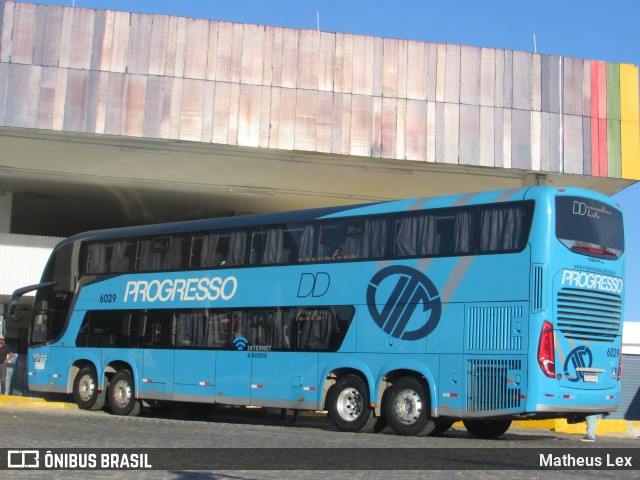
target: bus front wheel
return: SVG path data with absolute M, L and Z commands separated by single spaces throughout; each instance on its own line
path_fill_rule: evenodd
M 104 406 L 106 398 L 106 393 L 104 389 L 100 389 L 96 372 L 94 368 L 90 366 L 86 366 L 81 368 L 74 380 L 73 391 L 73 397 L 75 402 L 80 409 L 93 410 L 99 410 Z
M 344 431 L 362 433 L 369 433 L 373 432 L 377 421 L 373 411 L 370 407 L 368 390 L 364 381 L 359 377 L 355 375 L 346 375 L 337 380 L 335 384 L 331 387 L 327 395 L 327 403 L 328 415 L 331 420 L 338 429 Z
M 140 402 L 135 399 L 133 378 L 130 372 L 126 370 L 120 370 L 112 377 L 109 388 L 109 405 L 112 412 L 117 415 L 130 416 L 137 416 L 140 412 Z
M 488 439 L 496 438 L 504 434 L 509 428 L 511 424 L 511 420 L 463 420 L 463 423 L 468 432 L 474 436 L 479 438 Z
M 385 414 L 390 426 L 396 434 L 408 436 L 425 436 L 431 434 L 436 427 L 434 420 L 430 417 L 430 404 L 426 386 L 420 381 L 413 377 L 401 377 L 389 388 L 385 404 Z

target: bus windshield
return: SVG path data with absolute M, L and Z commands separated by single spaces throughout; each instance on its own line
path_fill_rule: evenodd
M 594 257 L 609 259 L 616 259 L 620 257 L 624 250 L 623 218 L 621 212 L 599 201 L 582 197 L 568 196 L 561 196 L 556 198 L 556 236 L 563 244 L 573 252 Z

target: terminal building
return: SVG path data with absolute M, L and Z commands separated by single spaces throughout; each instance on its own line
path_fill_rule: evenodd
M 234 23 L 211 20 L 0 1 L 0 301 L 5 303 L 14 288 L 37 282 L 50 249 L 60 239 L 85 230 L 172 221 L 536 185 L 578 186 L 613 195 L 640 179 L 640 128 L 637 66 L 516 51 Z M 8 338 L 23 354 L 26 348 L 28 303 L 21 305 L 20 321 L 5 326 Z

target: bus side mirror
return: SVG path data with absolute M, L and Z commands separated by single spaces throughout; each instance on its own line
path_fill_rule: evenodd
M 18 303 L 20 297 L 27 293 L 56 285 L 57 281 L 49 281 L 38 284 L 20 288 L 14 291 L 10 299 L 8 308 L 7 317 L 12 319 L 16 317 Z
M 17 313 L 18 299 L 12 297 L 10 300 L 7 313 L 7 318 L 11 319 L 15 318 Z

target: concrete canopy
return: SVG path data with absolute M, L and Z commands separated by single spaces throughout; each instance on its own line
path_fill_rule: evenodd
M 3 158 L 0 173 L 2 189 L 13 194 L 13 212 L 12 230 L 16 233 L 68 236 L 80 230 L 190 219 L 366 202 L 542 184 L 564 186 L 577 186 L 612 193 L 627 185 L 628 181 L 597 177 L 565 176 L 521 171 L 452 165 L 448 166 L 409 162 L 364 160 L 354 157 L 333 157 L 325 155 L 167 141 L 136 142 L 120 137 L 28 133 L 1 130 L 0 145 Z
M 8 2 L 0 2 L 0 193 L 12 194 L 12 232 L 66 236 L 81 230 L 252 212 L 261 212 L 543 184 L 586 187 L 612 195 L 640 178 L 637 67 L 519 52 L 152 15 Z

